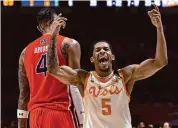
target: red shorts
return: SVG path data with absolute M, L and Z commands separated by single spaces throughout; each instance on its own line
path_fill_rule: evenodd
M 74 123 L 72 117 L 72 113 L 69 111 L 59 111 L 46 108 L 44 108 L 40 107 L 35 109 L 30 112 L 30 128 L 74 128 Z

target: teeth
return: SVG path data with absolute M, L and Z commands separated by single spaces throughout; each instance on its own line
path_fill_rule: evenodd
M 102 58 L 102 59 L 99 60 L 101 61 L 107 61 L 107 59 L 106 58 Z
M 106 64 L 108 62 L 106 61 L 100 61 L 101 64 Z

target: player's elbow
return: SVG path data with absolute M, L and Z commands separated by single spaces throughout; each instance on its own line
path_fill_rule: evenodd
M 47 67 L 49 68 L 47 68 L 48 73 L 52 73 L 53 72 L 52 68 Z
M 164 60 L 163 64 L 164 66 L 168 65 L 168 58 Z
M 160 61 L 156 60 L 155 61 L 156 65 L 158 68 L 162 68 L 168 64 L 168 59 L 163 59 L 165 60 L 158 60 Z
M 48 67 L 47 69 L 48 73 L 53 74 L 55 74 L 56 70 L 56 69 Z

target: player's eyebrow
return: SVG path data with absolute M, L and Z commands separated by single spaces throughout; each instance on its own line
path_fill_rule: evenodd
M 101 47 L 103 46 L 99 47 L 94 48 L 97 49 L 95 50 L 103 48 L 104 49 L 111 49 L 109 47 L 105 46 Z

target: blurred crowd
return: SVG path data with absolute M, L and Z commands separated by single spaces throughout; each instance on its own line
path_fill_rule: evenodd
M 146 124 L 143 122 L 139 122 L 137 126 L 133 126 L 133 128 L 177 128 L 173 126 L 171 126 L 169 122 L 165 122 L 162 124 L 158 125 L 150 124 Z M 1 128 L 17 128 L 17 121 L 15 120 L 11 120 L 13 121 L 7 122 L 1 121 Z
M 9 121 L 1 121 L 1 128 L 17 128 L 18 126 L 17 125 L 17 121 L 16 120 L 13 120 Z
M 147 126 L 144 122 L 140 122 L 136 127 L 134 126 L 133 128 L 175 128 L 170 126 L 172 125 L 170 125 L 169 122 L 166 122 L 161 125 L 147 124 Z

